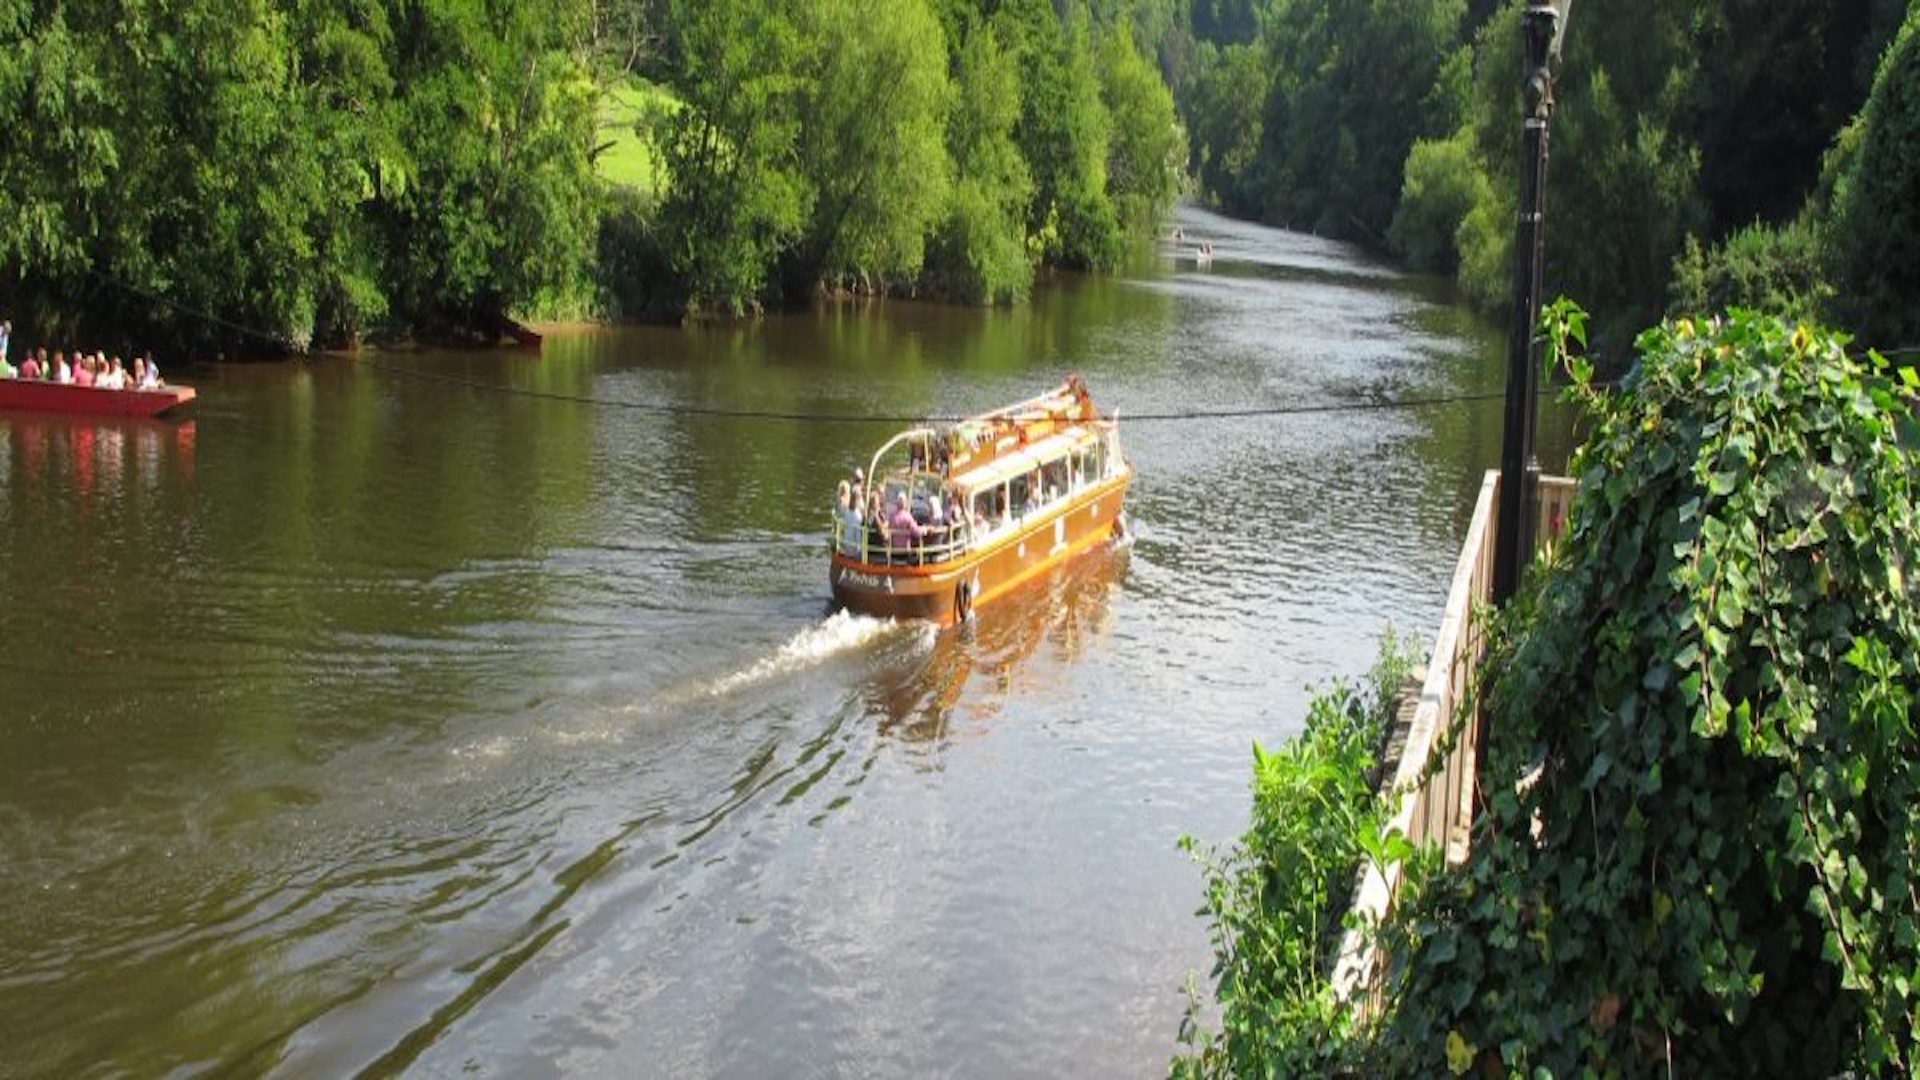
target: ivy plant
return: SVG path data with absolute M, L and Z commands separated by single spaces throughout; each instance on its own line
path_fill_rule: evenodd
M 1371 1047 L 1368 1071 L 1419 1075 L 1902 1074 L 1914 1071 L 1920 1011 L 1920 589 L 1920 426 L 1915 372 L 1849 354 L 1845 337 L 1737 310 L 1713 322 L 1669 321 L 1639 336 L 1637 363 L 1617 391 L 1595 387 L 1583 360 L 1567 364 L 1593 430 L 1572 465 L 1579 484 L 1565 540 L 1494 626 L 1481 694 L 1491 733 L 1480 764 L 1481 806 L 1467 866 L 1422 880 L 1387 929 L 1397 959 L 1387 1018 Z M 1565 304 L 1548 312 L 1563 357 L 1581 342 L 1581 316 Z

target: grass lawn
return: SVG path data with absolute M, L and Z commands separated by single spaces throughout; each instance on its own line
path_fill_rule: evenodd
M 650 197 L 659 195 L 664 179 L 659 152 L 649 139 L 636 132 L 635 123 L 649 110 L 673 106 L 673 97 L 668 91 L 641 80 L 636 79 L 609 89 L 602 99 L 598 121 L 598 142 L 606 147 L 595 159 L 597 173 L 610 183 L 635 189 Z

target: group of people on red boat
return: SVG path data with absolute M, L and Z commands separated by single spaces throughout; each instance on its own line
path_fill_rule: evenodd
M 17 379 L 110 390 L 156 390 L 165 385 L 150 352 L 135 358 L 129 368 L 118 355 L 109 358 L 103 350 L 90 353 L 74 351 L 70 360 L 67 350 L 55 350 L 50 359 L 44 346 L 25 353 L 23 361 L 17 368 L 11 364 L 7 354 L 11 328 L 10 322 L 0 322 L 0 379 Z

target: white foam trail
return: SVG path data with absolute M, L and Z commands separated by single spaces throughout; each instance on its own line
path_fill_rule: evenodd
M 709 696 L 720 696 L 777 677 L 795 673 L 818 664 L 835 655 L 858 648 L 889 634 L 910 628 L 902 624 L 855 614 L 842 610 L 834 613 L 821 623 L 802 630 L 772 655 L 743 670 L 717 680 L 706 689 Z M 930 642 L 935 631 L 930 623 L 914 626 Z

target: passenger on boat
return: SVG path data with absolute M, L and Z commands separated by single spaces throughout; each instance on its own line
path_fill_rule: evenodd
M 885 548 L 890 546 L 890 531 L 889 519 L 881 492 L 877 490 L 868 492 L 866 520 L 870 528 L 870 535 L 874 546 Z
M 903 490 L 888 522 L 890 535 L 889 544 L 895 552 L 910 550 L 924 534 L 927 528 L 916 521 L 911 510 L 911 501 L 909 495 Z
M 861 467 L 856 466 L 853 470 L 850 488 L 851 504 L 857 509 L 866 505 L 866 480 L 864 472 Z
M 26 380 L 39 380 L 43 378 L 44 366 L 42 362 L 36 358 L 35 353 L 27 352 L 20 369 L 19 378 Z
M 56 351 L 54 355 L 54 364 L 52 382 L 63 385 L 70 385 L 73 381 L 72 369 L 68 363 L 64 351 Z
M 0 379 L 15 379 L 18 375 L 18 371 L 8 363 L 4 355 L 0 355 Z
M 88 357 L 83 359 L 74 366 L 72 384 L 81 387 L 94 387 L 98 382 L 92 358 Z
M 126 373 L 120 358 L 116 356 L 112 358 L 110 370 L 107 376 L 109 389 L 118 390 L 125 390 L 127 386 Z
M 10 320 L 0 320 L 0 371 L 12 371 L 8 364 L 8 352 L 10 343 L 11 325 Z
M 844 554 L 853 555 L 858 554 L 862 546 L 863 534 L 862 519 L 853 502 L 851 488 L 847 481 L 841 480 L 837 488 L 835 518 L 839 549 Z
M 158 389 L 164 385 L 160 375 L 159 368 L 150 351 L 144 354 L 145 373 L 139 381 L 137 389 Z

